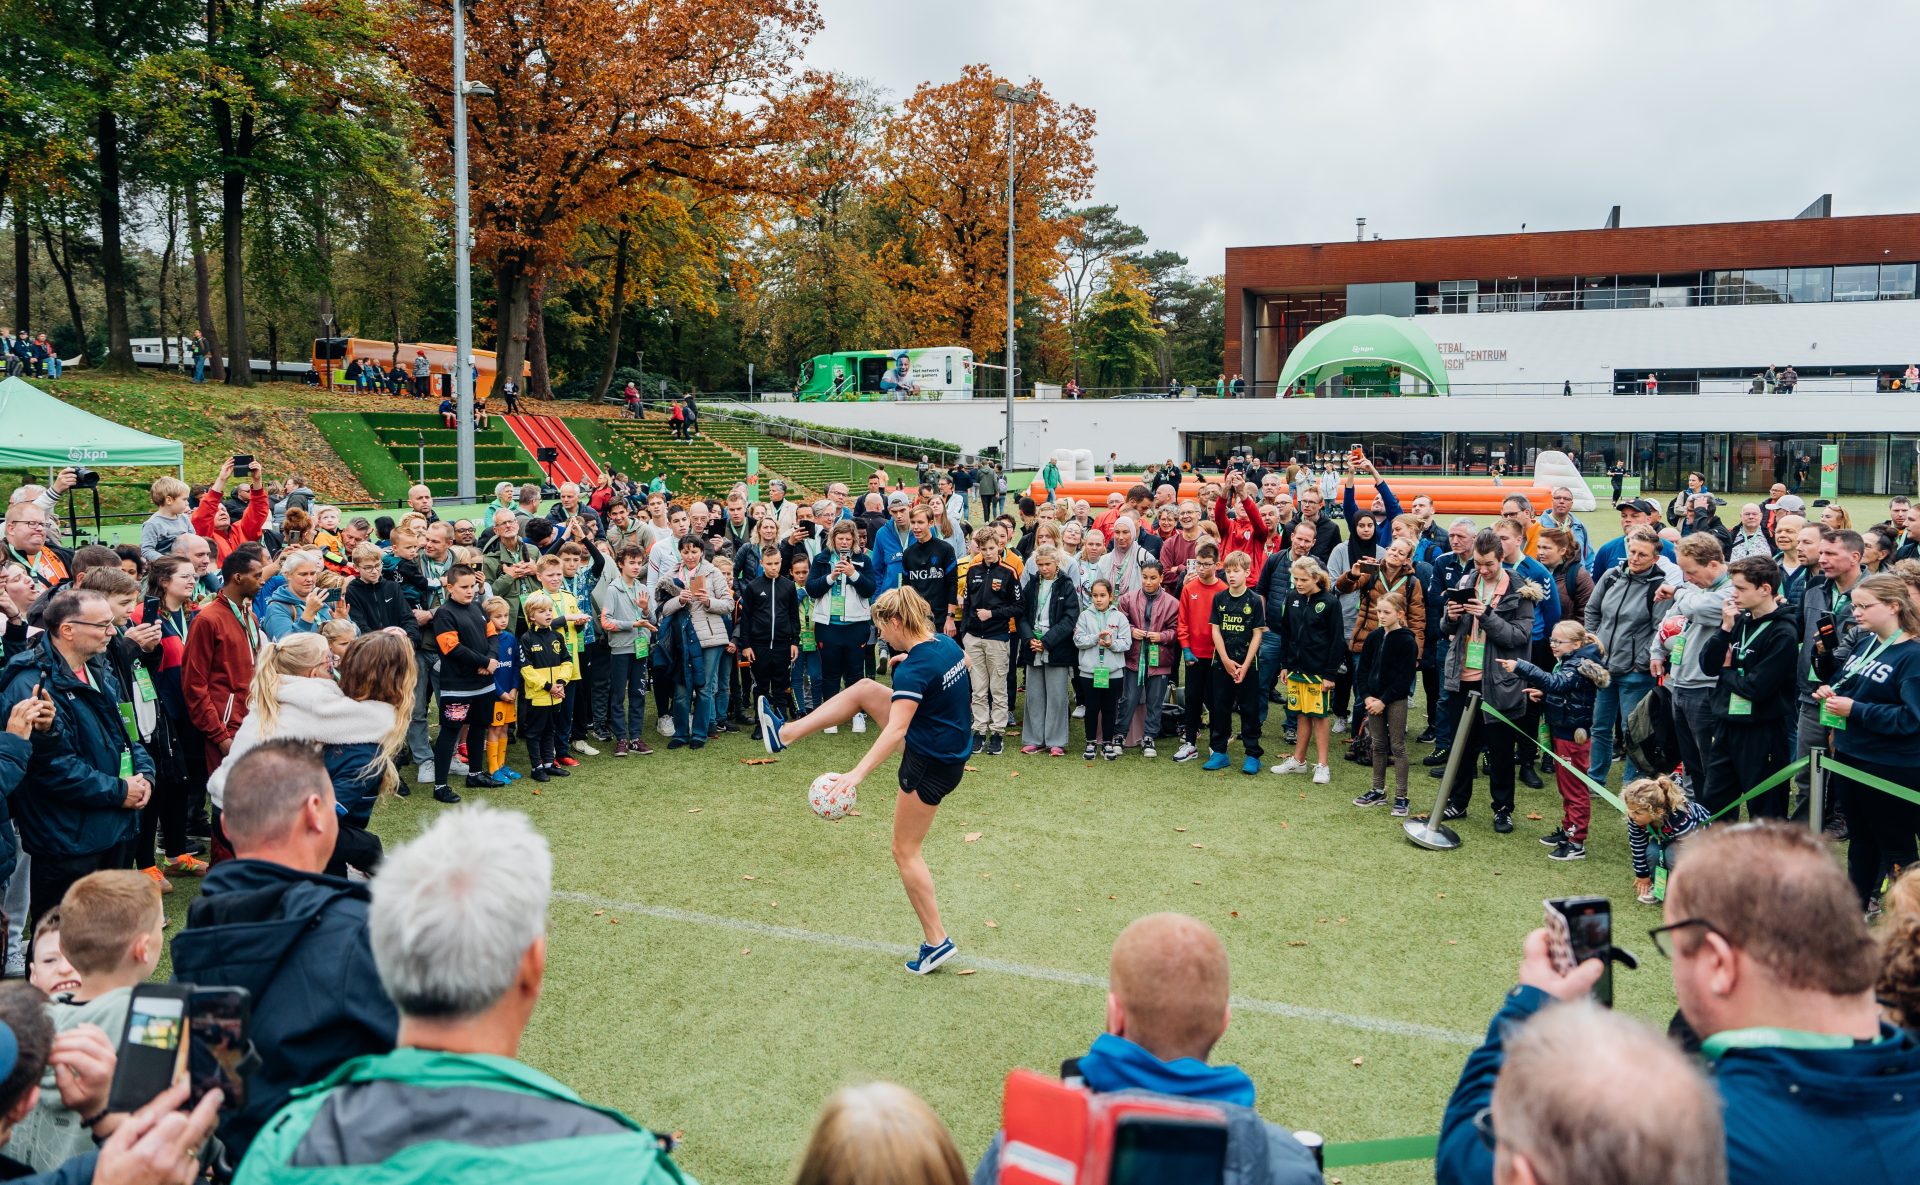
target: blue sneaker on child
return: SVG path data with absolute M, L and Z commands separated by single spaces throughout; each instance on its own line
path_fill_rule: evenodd
M 785 721 L 774 709 L 765 695 L 756 697 L 756 715 L 760 728 L 760 734 L 767 751 L 770 755 L 777 754 L 787 747 L 779 738 L 779 733 Z
M 492 772 L 494 777 L 510 782 L 520 780 L 522 775 L 508 767 L 504 766 Z
M 1241 772 L 1247 775 L 1253 775 L 1261 772 L 1262 766 L 1261 760 L 1256 757 L 1249 756 L 1244 759 Z
M 1226 769 L 1230 763 L 1230 756 L 1225 751 L 1218 751 L 1211 754 L 1202 767 L 1205 771 L 1216 771 Z
M 903 964 L 908 971 L 917 975 L 925 975 L 936 969 L 953 956 L 957 948 L 949 935 L 938 945 L 921 944 L 917 956 Z

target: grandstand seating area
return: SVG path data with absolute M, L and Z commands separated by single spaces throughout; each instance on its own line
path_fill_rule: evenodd
M 367 413 L 360 416 L 380 446 L 411 481 L 420 473 L 420 433 L 425 433 L 425 480 L 436 497 L 452 497 L 457 493 L 458 451 L 455 434 L 445 428 L 439 416 L 431 414 Z M 475 470 L 477 488 L 488 492 L 500 481 L 521 483 L 543 479 L 539 465 L 497 418 L 488 429 L 476 431 Z

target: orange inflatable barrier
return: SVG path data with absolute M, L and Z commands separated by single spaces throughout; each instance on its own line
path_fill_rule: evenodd
M 1386 482 L 1403 507 L 1410 507 L 1414 497 L 1425 495 L 1433 499 L 1436 515 L 1498 515 L 1506 498 L 1516 495 L 1526 496 L 1538 512 L 1546 510 L 1551 504 L 1551 487 L 1515 482 L 1497 486 L 1489 479 L 1466 477 L 1438 478 L 1416 477 Z M 1142 481 L 1129 479 L 1110 482 L 1104 480 L 1066 481 L 1057 487 L 1056 496 L 1087 500 L 1096 510 L 1104 507 L 1111 493 L 1123 494 Z M 1354 483 L 1355 500 L 1364 508 L 1371 505 L 1375 485 L 1369 480 Z M 1186 476 L 1179 487 L 1179 498 L 1198 500 L 1202 483 Z M 1045 486 L 1035 479 L 1027 493 L 1037 502 L 1045 500 Z

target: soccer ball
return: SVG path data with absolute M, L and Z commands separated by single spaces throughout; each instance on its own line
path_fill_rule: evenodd
M 822 819 L 833 821 L 843 818 L 853 811 L 856 803 L 856 794 L 852 788 L 841 790 L 835 788 L 835 782 L 843 775 L 831 772 L 822 774 L 813 781 L 808 792 L 808 800 L 811 810 Z

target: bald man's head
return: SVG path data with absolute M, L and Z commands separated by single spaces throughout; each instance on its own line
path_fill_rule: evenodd
M 1230 966 L 1224 944 L 1209 926 L 1194 918 L 1174 912 L 1144 916 L 1130 924 L 1116 940 L 1110 963 L 1108 1030 L 1141 1046 L 1165 1062 L 1188 1056 L 1204 1060 L 1227 1028 Z

